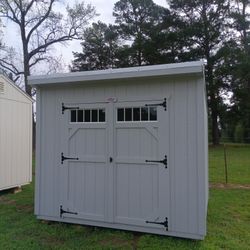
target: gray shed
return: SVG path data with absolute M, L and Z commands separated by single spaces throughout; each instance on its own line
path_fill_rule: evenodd
M 197 239 L 203 239 L 206 233 L 206 221 L 208 197 L 208 167 L 207 110 L 203 62 L 190 62 L 185 63 L 105 70 L 28 77 L 29 83 L 37 88 L 37 142 L 36 177 L 35 214 L 41 219 L 136 231 Z
M 21 186 L 30 183 L 32 179 L 32 99 L 12 82 L 8 77 L 0 73 L 0 190 L 2 190 Z

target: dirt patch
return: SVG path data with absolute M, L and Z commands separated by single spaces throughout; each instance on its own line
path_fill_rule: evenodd
M 217 183 L 210 183 L 209 186 L 210 188 L 223 189 L 241 189 L 250 190 L 250 184 L 233 184 Z
M 42 244 L 43 243 L 42 245 L 50 246 L 51 248 L 51 245 L 59 247 L 57 246 L 63 246 L 65 242 L 65 240 L 58 238 L 54 236 L 48 236 L 44 237 L 44 235 L 41 239 Z
M 17 211 L 20 212 L 29 212 L 27 213 L 33 212 L 33 205 L 25 204 L 21 205 L 17 205 L 16 201 L 11 199 L 9 199 L 4 196 L 0 196 L 0 204 L 9 205 L 13 205 L 15 206 Z
M 16 201 L 14 200 L 7 199 L 6 197 L 2 196 L 0 196 L 0 203 L 2 204 L 11 205 L 15 205 L 16 203 Z
M 133 250 L 136 250 L 138 247 L 138 243 L 142 234 L 140 233 L 134 232 L 133 242 L 132 246 L 133 244 Z
M 33 212 L 33 205 L 17 205 L 16 207 L 18 212 L 27 212 L 28 213 Z

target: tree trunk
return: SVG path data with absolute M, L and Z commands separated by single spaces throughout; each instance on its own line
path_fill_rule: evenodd
M 25 89 L 26 93 L 32 98 L 32 88 L 29 84 L 28 86 L 28 77 L 30 74 L 29 61 L 28 63 L 27 57 L 29 56 L 24 56 L 25 60 L 24 58 L 25 63 L 24 68 L 24 73 Z M 35 117 L 34 106 L 32 106 L 32 135 L 33 133 L 32 140 L 32 145 L 33 151 L 35 150 L 36 140 L 36 126 Z
M 210 96 L 211 98 L 211 123 L 212 135 L 212 141 L 213 145 L 219 145 L 220 141 L 219 129 L 218 119 L 219 114 L 218 113 L 217 102 L 215 98 Z
M 209 52 L 207 52 L 207 62 L 208 60 L 207 67 L 206 76 L 208 84 L 209 96 L 210 98 L 209 103 L 211 114 L 211 121 L 212 137 L 212 141 L 213 145 L 217 145 L 220 143 L 219 126 L 218 120 L 219 116 L 218 103 L 218 98 L 215 97 L 217 96 L 216 94 L 217 92 L 216 87 L 214 82 L 213 65 L 212 61 L 210 57 Z

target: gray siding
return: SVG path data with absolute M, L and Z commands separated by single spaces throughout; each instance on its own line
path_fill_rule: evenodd
M 58 211 L 61 198 L 60 190 L 63 190 L 63 183 L 58 182 L 60 177 L 64 173 L 60 165 L 61 140 L 60 136 L 61 108 L 61 102 L 70 103 L 73 99 L 75 103 L 90 103 L 103 102 L 109 97 L 117 97 L 119 101 L 132 101 L 157 99 L 166 97 L 168 101 L 168 106 L 169 128 L 167 128 L 169 135 L 169 157 L 170 203 L 169 232 L 164 232 L 161 234 L 178 235 L 187 235 L 184 237 L 192 237 L 201 238 L 205 235 L 206 225 L 207 190 L 207 141 L 206 137 L 207 131 L 205 106 L 204 85 L 203 80 L 194 76 L 184 76 L 186 77 L 150 78 L 131 80 L 119 80 L 120 84 L 113 84 L 112 81 L 108 82 L 103 81 L 89 84 L 82 86 L 73 85 L 74 87 L 67 86 L 63 87 L 41 87 L 39 90 L 37 116 L 38 114 L 37 141 L 37 170 L 36 177 L 37 181 L 36 196 L 36 207 L 35 212 L 40 217 L 61 220 L 58 216 Z M 157 230 L 151 232 L 159 233 Z

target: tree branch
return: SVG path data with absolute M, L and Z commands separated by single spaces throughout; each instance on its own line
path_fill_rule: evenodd
M 34 62 L 30 64 L 29 65 L 30 68 L 37 64 L 38 62 L 46 60 L 46 58 L 40 57 L 38 58 L 36 58 Z
M 16 10 L 13 9 L 9 2 L 10 1 L 5 0 L 3 4 L 5 3 L 6 4 L 8 9 L 9 9 L 13 16 L 14 17 L 9 16 L 8 14 L 8 10 L 6 10 L 6 15 L 5 13 L 4 17 L 8 18 L 19 25 L 20 27 L 21 23 L 18 18 L 16 14 Z M 6 7 L 5 5 L 5 7 L 4 10 Z M 1 12 L 3 13 L 2 10 Z
M 70 34 L 70 33 L 69 31 L 69 35 L 66 35 L 54 40 L 52 40 L 43 44 L 43 45 L 38 46 L 38 47 L 30 52 L 29 53 L 29 60 L 35 55 L 40 52 L 45 52 L 47 47 L 48 47 L 53 44 L 58 43 L 60 43 L 75 39 L 74 37 L 76 33 Z
M 8 70 L 13 73 L 13 74 L 18 75 L 24 74 L 24 72 L 18 70 L 14 65 L 15 64 L 10 63 L 3 59 L 0 59 L 0 66 L 1 66 L 7 70 Z
M 34 4 L 35 0 L 32 0 L 28 5 L 25 11 L 25 15 L 26 15 L 32 6 Z
M 54 0 L 50 0 L 50 4 L 48 8 L 48 9 L 44 15 L 40 20 L 40 21 L 37 22 L 29 32 L 27 36 L 27 42 L 29 42 L 31 36 L 34 31 L 46 20 L 51 12 L 53 4 L 56 1 Z

